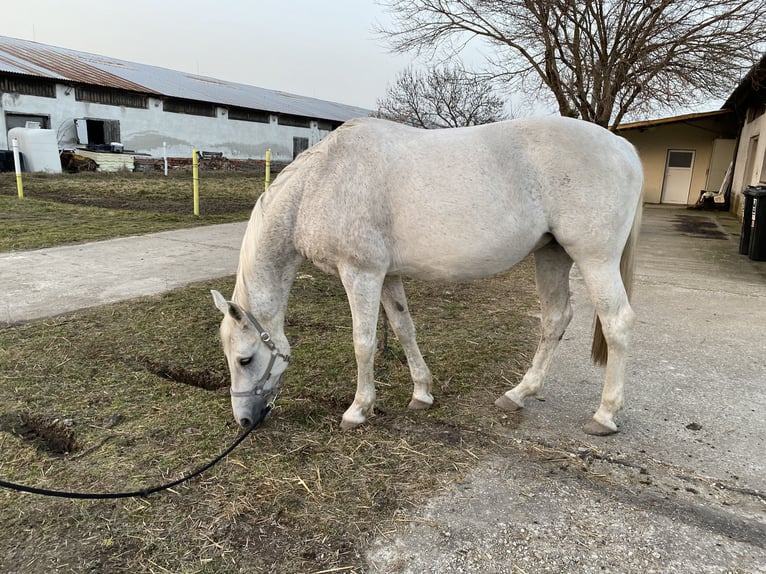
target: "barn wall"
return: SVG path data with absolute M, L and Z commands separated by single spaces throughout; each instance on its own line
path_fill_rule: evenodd
M 56 131 L 60 149 L 71 149 L 77 146 L 74 120 L 78 118 L 91 118 L 120 121 L 121 142 L 125 149 L 160 158 L 163 153 L 163 142 L 167 142 L 168 156 L 173 157 L 189 157 L 192 149 L 223 153 L 225 157 L 235 159 L 264 159 L 266 150 L 271 149 L 273 161 L 287 162 L 293 160 L 293 137 L 307 138 L 312 146 L 329 133 L 326 129 L 320 130 L 316 121 L 311 121 L 311 128 L 279 125 L 276 116 L 272 114 L 270 123 L 230 120 L 226 107 L 217 107 L 215 117 L 208 117 L 164 111 L 162 99 L 149 98 L 148 109 L 142 109 L 77 101 L 73 88 L 57 84 L 55 98 L 7 93 L 1 95 L 0 128 L 6 134 L 5 113 L 17 113 L 50 116 L 50 128 Z M 0 149 L 8 149 L 6 138 L 0 138 Z

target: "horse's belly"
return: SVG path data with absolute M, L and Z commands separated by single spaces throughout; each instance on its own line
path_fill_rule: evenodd
M 506 240 L 502 237 L 467 238 L 458 236 L 445 236 L 424 241 L 414 241 L 405 246 L 399 244 L 393 255 L 390 273 L 426 280 L 465 281 L 486 277 L 506 270 L 518 263 L 545 241 L 540 233 L 522 239 Z

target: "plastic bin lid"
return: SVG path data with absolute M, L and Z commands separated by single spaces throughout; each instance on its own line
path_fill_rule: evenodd
M 756 198 L 761 198 L 766 197 L 766 186 L 749 186 L 743 191 L 743 195 Z

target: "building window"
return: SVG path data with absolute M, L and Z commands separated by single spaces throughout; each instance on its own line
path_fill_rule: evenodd
M 144 95 L 120 90 L 116 90 L 87 86 L 75 87 L 75 100 L 115 106 L 120 106 L 144 109 L 148 109 L 148 97 Z
M 14 93 L 35 96 L 52 98 L 56 98 L 56 89 L 54 81 L 49 81 L 32 78 L 18 78 L 11 76 L 0 77 L 0 93 Z
M 209 103 L 191 100 L 177 99 L 165 99 L 163 107 L 165 112 L 186 114 L 209 117 L 216 117 L 216 106 Z
M 105 146 L 111 149 L 111 143 L 121 143 L 120 132 L 120 122 L 116 120 L 89 118 L 74 119 L 77 136 L 77 140 L 78 144 L 97 149 L 101 146 Z
M 230 106 L 228 116 L 230 120 L 234 120 L 264 123 L 270 123 L 270 114 L 267 112 L 245 108 L 231 107 Z
M 332 131 L 341 124 L 335 123 L 325 120 L 317 120 L 317 126 L 319 130 L 328 131 Z
M 50 119 L 48 116 L 24 114 L 6 113 L 5 117 L 6 123 L 6 130 L 18 127 L 24 128 L 29 127 L 34 127 L 46 129 L 50 129 Z
M 289 126 L 293 127 L 297 127 L 310 128 L 310 118 L 300 116 L 288 115 L 284 115 L 280 114 L 278 117 L 278 121 L 279 125 Z

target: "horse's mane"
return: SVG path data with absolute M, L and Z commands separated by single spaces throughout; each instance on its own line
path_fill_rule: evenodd
M 244 234 L 240 251 L 239 259 L 234 290 L 232 300 L 248 310 L 249 304 L 247 274 L 243 271 L 251 267 L 251 262 L 255 255 L 255 239 L 263 226 L 263 201 L 269 190 L 261 194 L 257 199 Z

